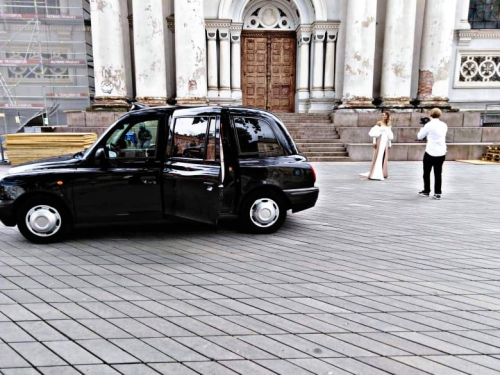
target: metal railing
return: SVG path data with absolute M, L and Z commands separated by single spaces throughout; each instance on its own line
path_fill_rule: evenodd
M 495 103 L 497 104 L 489 104 L 485 106 L 485 110 L 481 115 L 481 126 L 486 127 L 500 127 L 500 103 Z

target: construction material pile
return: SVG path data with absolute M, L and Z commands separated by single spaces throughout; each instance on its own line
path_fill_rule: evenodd
M 481 159 L 483 161 L 487 161 L 500 163 L 500 144 L 494 144 L 486 147 L 486 151 L 483 155 Z
M 73 154 L 82 151 L 87 148 L 95 142 L 97 137 L 95 133 L 20 133 L 18 134 L 7 134 L 5 145 L 7 152 L 8 158 L 12 165 L 16 165 L 40 159 L 68 154 Z

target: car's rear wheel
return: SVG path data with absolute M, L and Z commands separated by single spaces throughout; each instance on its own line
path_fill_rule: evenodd
M 51 197 L 32 197 L 22 203 L 17 213 L 17 221 L 18 229 L 25 238 L 34 243 L 45 244 L 60 241 L 67 235 L 71 227 L 70 216 L 63 204 L 56 199 Z
M 280 195 L 272 191 L 257 191 L 259 192 L 252 193 L 245 199 L 241 207 L 239 218 L 243 230 L 253 233 L 265 234 L 272 233 L 279 229 L 283 224 L 287 215 L 287 208 L 283 199 Z

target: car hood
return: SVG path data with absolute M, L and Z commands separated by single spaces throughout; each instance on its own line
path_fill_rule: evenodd
M 73 167 L 82 160 L 74 157 L 74 154 L 68 154 L 66 155 L 56 156 L 37 160 L 30 162 L 24 163 L 14 167 L 10 168 L 8 174 L 17 174 L 29 171 L 45 170 L 50 169 L 59 169 L 64 168 Z

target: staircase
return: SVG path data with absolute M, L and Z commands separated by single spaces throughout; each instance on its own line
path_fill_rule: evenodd
M 278 114 L 293 138 L 299 150 L 307 157 L 308 161 L 314 162 L 325 161 L 331 162 L 334 161 L 350 161 L 347 151 L 338 134 L 328 114 L 322 114 L 285 113 Z

